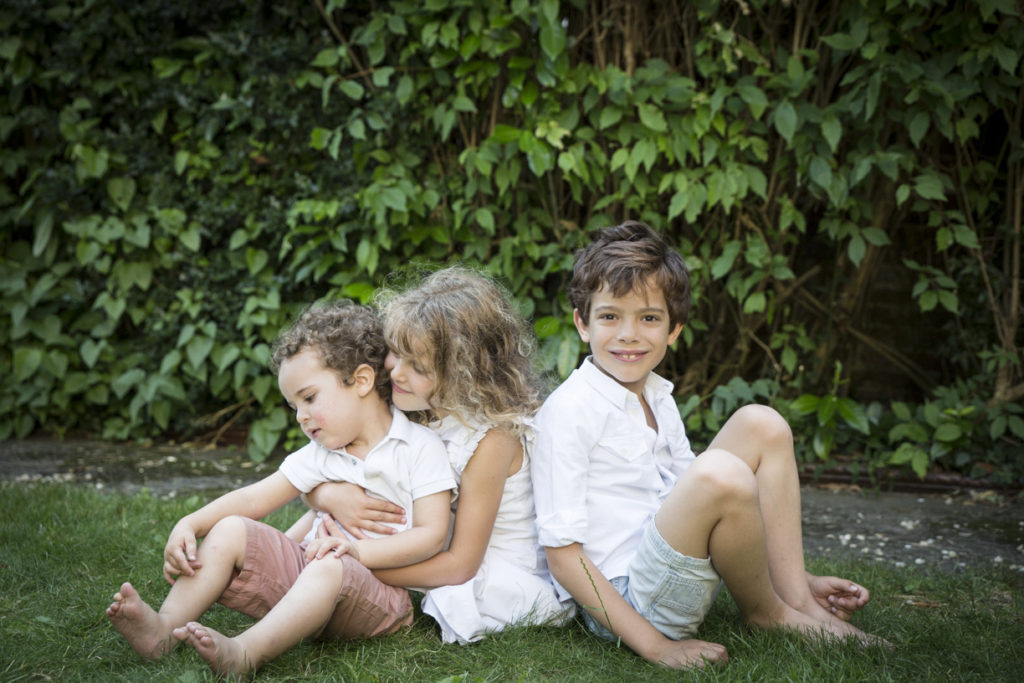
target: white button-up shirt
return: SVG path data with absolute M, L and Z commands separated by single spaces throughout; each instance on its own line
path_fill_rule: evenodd
M 413 500 L 442 491 L 456 488 L 456 482 L 448 460 L 446 449 L 439 436 L 432 429 L 410 422 L 402 411 L 392 408 L 392 423 L 387 435 L 361 459 L 348 453 L 343 449 L 332 451 L 313 441 L 286 457 L 278 469 L 300 491 L 307 493 L 320 484 L 329 481 L 350 482 L 364 488 L 368 494 L 394 503 L 405 509 L 407 524 L 388 524 L 399 531 L 411 528 L 413 521 Z M 316 524 L 305 538 L 306 543 L 315 538 Z M 382 535 L 367 531 L 367 536 L 378 537 Z M 318 514 L 317 525 L 322 515 Z
M 548 397 L 537 416 L 537 439 L 532 462 L 532 471 L 540 544 L 547 547 L 561 547 L 576 542 L 609 580 L 626 574 L 647 522 L 654 516 L 677 479 L 695 459 L 671 391 L 672 383 L 652 373 L 647 379 L 643 393 L 659 427 L 657 432 L 648 426 L 640 399 L 594 365 L 589 357 Z M 557 586 L 562 599 L 569 595 L 561 586 Z

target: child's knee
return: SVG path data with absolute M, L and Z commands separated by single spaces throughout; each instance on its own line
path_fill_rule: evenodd
M 758 495 L 757 482 L 753 472 L 745 462 L 728 451 L 720 450 L 710 450 L 701 455 L 686 474 L 693 477 L 692 486 L 719 501 L 734 500 L 742 502 L 756 501 Z
M 244 549 L 246 542 L 247 531 L 244 517 L 236 516 L 227 516 L 216 522 L 204 539 L 200 547 L 210 550 L 215 546 L 221 549 L 228 548 L 239 548 Z
M 349 555 L 336 556 L 332 553 L 328 553 L 327 555 L 319 559 L 315 559 L 305 566 L 302 572 L 316 576 L 319 581 L 329 581 L 343 585 L 347 578 L 352 573 L 346 570 L 348 565 L 357 561 Z
M 736 412 L 735 417 L 742 420 L 744 431 L 748 434 L 749 438 L 764 442 L 792 442 L 792 430 L 784 418 L 774 409 L 768 406 L 752 404 L 741 408 Z
M 236 515 L 231 515 L 221 519 L 214 524 L 207 536 L 207 537 L 223 535 L 228 536 L 230 535 L 241 536 L 246 536 L 246 526 L 245 522 L 246 518 Z

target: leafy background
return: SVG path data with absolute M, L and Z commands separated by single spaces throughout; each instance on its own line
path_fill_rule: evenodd
M 870 474 L 890 466 L 916 473 L 953 472 L 999 484 L 1024 483 L 1024 430 L 1020 272 L 1024 161 L 1022 144 L 1024 9 L 1014 0 L 939 2 L 924 0 L 665 2 L 470 0 L 189 3 L 7 0 L 0 10 L 0 135 L 4 183 L 0 187 L 0 439 L 83 432 L 113 439 L 220 437 L 241 426 L 256 460 L 298 438 L 266 365 L 274 337 L 298 310 L 317 298 L 342 296 L 367 301 L 388 274 L 413 265 L 468 261 L 502 280 L 535 323 L 543 365 L 555 382 L 577 365 L 581 352 L 563 291 L 574 253 L 593 229 L 631 218 L 648 221 L 679 247 L 694 273 L 694 317 L 664 366 L 695 442 L 705 441 L 739 404 L 769 402 L 793 420 L 802 461 Z

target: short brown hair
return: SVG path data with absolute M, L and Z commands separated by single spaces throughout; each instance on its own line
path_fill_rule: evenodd
M 652 279 L 665 296 L 671 327 L 686 322 L 691 304 L 691 294 L 688 270 L 680 254 L 668 245 L 663 237 L 646 224 L 638 221 L 627 221 L 619 225 L 602 229 L 593 234 L 592 243 L 577 251 L 571 280 L 568 287 L 568 298 L 583 319 L 589 323 L 592 295 L 606 287 L 614 297 L 622 297 L 632 292 L 645 293 L 648 281 Z
M 389 376 L 384 367 L 387 351 L 382 322 L 371 308 L 354 304 L 346 299 L 312 305 L 307 308 L 289 328 L 282 332 L 277 341 L 271 359 L 271 368 L 276 375 L 282 363 L 308 348 L 315 350 L 326 368 L 334 372 L 342 382 L 348 384 L 358 366 L 365 364 L 375 372 L 375 391 L 385 401 L 390 402 Z

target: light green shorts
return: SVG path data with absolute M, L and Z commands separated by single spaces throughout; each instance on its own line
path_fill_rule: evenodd
M 630 605 L 665 636 L 675 641 L 694 637 L 721 588 L 721 579 L 712 565 L 710 558 L 693 558 L 679 553 L 664 540 L 652 520 L 648 524 L 636 555 L 629 566 L 628 575 L 611 578 L 611 583 Z M 596 621 L 585 608 L 581 608 L 585 623 L 592 632 L 609 640 L 616 640 L 617 636 Z

